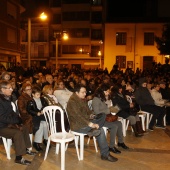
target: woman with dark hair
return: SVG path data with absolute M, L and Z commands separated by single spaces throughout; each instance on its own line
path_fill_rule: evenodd
M 92 101 L 92 107 L 95 114 L 105 113 L 106 115 L 111 113 L 112 112 L 117 113 L 118 111 L 119 110 L 112 106 L 111 105 L 111 100 L 109 99 L 110 91 L 110 87 L 109 85 L 104 83 L 105 84 L 103 84 L 97 88 L 94 94 L 94 97 Z M 112 152 L 117 154 L 122 153 L 115 147 L 115 143 L 116 133 L 118 137 L 118 146 L 123 148 L 126 149 L 130 149 L 124 144 L 123 139 L 122 126 L 121 122 L 116 120 L 117 121 L 111 122 L 107 122 L 106 120 L 103 126 L 109 128 L 110 132 L 110 143 L 109 148 Z
M 33 132 L 32 128 L 33 130 L 32 116 L 28 113 L 26 109 L 27 103 L 30 100 L 32 100 L 32 85 L 29 83 L 23 83 L 22 86 L 21 91 L 22 89 L 21 94 L 18 99 L 17 104 L 20 115 L 24 125 L 29 129 L 29 133 L 32 134 Z
M 131 125 L 136 137 L 140 137 L 143 136 L 144 131 L 143 131 L 140 119 L 137 113 L 138 111 L 135 107 L 134 103 L 129 103 L 125 96 L 122 94 L 122 90 L 123 90 L 121 85 L 119 83 L 112 88 L 111 89 L 111 98 L 113 105 L 117 105 L 119 106 L 121 110 L 117 113 L 118 116 L 129 120 L 130 124 Z

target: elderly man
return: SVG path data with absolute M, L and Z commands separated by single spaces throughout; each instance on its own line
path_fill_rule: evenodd
M 31 147 L 31 143 L 30 141 L 28 129 L 21 125 L 21 119 L 13 110 L 13 108 L 11 102 L 11 95 L 13 90 L 10 82 L 5 80 L 1 80 L 0 83 L 0 136 L 2 136 L 6 138 L 12 138 L 14 143 L 16 156 L 15 160 L 15 164 L 16 163 L 24 165 L 30 165 L 31 163 L 30 161 L 26 160 L 22 157 L 22 155 L 27 154 L 31 155 L 35 155 L 35 153 L 30 151 L 29 149 L 26 149 Z
M 107 160 L 112 162 L 116 162 L 118 159 L 109 154 L 109 149 L 105 135 L 102 127 L 105 121 L 105 114 L 104 114 L 99 118 L 93 119 L 91 122 L 89 119 L 91 114 L 94 114 L 88 107 L 85 97 L 86 95 L 86 88 L 82 85 L 77 85 L 75 88 L 75 93 L 72 94 L 67 104 L 67 110 L 71 128 L 71 130 L 81 133 L 84 133 L 89 135 L 90 136 L 96 136 L 96 138 L 100 148 L 101 158 L 103 160 Z

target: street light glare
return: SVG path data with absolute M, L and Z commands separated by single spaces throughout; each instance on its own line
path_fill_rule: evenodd
M 46 20 L 47 19 L 47 15 L 43 12 L 40 14 L 40 18 L 43 20 Z
M 63 33 L 63 39 L 66 40 L 68 39 L 68 34 L 67 33 Z

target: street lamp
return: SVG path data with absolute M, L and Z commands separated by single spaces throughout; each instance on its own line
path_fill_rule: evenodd
M 100 68 L 102 68 L 102 51 L 101 53 L 103 41 L 101 39 L 99 42 L 100 46 L 100 50 L 98 51 L 98 55 L 100 58 Z
M 100 58 L 100 69 L 102 64 L 101 63 L 101 55 L 102 57 L 101 51 L 98 51 L 98 55 Z
M 32 66 L 31 65 L 31 18 L 28 18 L 28 67 Z M 39 15 L 41 16 L 37 18 L 40 18 L 42 20 L 46 20 L 47 18 L 47 14 L 46 16 L 44 12 Z
M 61 35 L 61 32 L 56 32 L 58 33 L 54 33 L 54 37 L 56 38 L 56 69 L 58 69 L 58 49 L 59 41 L 58 37 L 60 37 L 57 35 Z M 65 32 L 63 32 L 62 35 L 62 39 L 67 40 L 69 39 L 67 38 L 69 38 L 67 33 Z

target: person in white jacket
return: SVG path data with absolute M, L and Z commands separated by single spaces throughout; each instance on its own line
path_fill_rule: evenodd
M 162 98 L 162 94 L 160 92 L 160 87 L 159 83 L 155 83 L 153 89 L 151 91 L 151 95 L 154 100 L 155 105 L 159 106 L 161 109 L 161 114 L 165 115 L 166 113 L 166 107 L 165 107 L 167 100 L 166 100 Z M 155 128 L 156 127 L 157 128 L 161 128 L 161 125 L 163 128 L 163 122 L 160 126 L 160 124 L 156 124 Z
M 155 105 L 162 107 L 164 107 L 167 101 L 168 100 L 166 100 L 162 98 L 162 94 L 160 92 L 160 87 L 159 83 L 155 83 L 155 84 L 152 90 L 151 91 L 152 98 L 154 99 Z
M 56 90 L 54 91 L 54 95 L 55 95 L 59 103 L 64 107 L 66 106 L 68 101 L 70 97 L 73 93 L 74 92 L 69 91 L 65 86 L 64 81 L 60 80 L 57 84 L 58 86 Z

